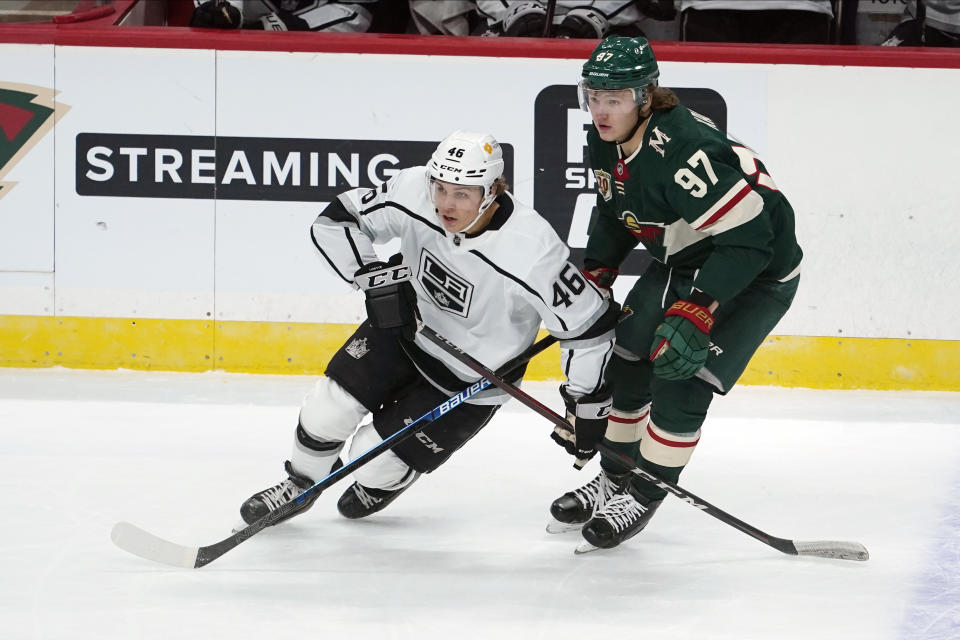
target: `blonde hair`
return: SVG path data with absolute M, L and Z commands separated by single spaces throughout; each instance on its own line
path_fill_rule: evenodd
M 502 175 L 497 178 L 492 186 L 492 193 L 497 196 L 509 190 L 509 185 L 504 176 Z

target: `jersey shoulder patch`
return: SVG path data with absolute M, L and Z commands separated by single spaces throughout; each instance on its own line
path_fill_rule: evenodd
M 605 201 L 609 201 L 612 199 L 611 178 L 611 174 L 605 170 L 599 169 L 594 169 L 594 173 L 597 184 L 598 191 Z

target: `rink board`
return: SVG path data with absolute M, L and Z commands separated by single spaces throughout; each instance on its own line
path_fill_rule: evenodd
M 331 356 L 353 332 L 356 325 L 335 323 L 265 323 L 251 322 L 20 316 L 0 316 L 0 350 L 7 366 L 191 371 L 220 370 L 232 372 L 278 374 L 322 374 Z M 954 391 L 960 389 L 960 342 L 950 341 L 784 336 L 770 336 L 754 357 L 739 384 L 836 389 L 901 389 Z M 556 345 L 532 361 L 526 376 L 528 380 L 561 380 L 559 349 Z
M 487 128 L 513 151 L 509 172 L 515 195 L 538 208 L 570 246 L 574 264 L 581 260 L 596 192 L 584 160 L 586 115 L 576 107 L 575 83 L 590 43 L 443 38 L 271 37 L 267 34 L 214 34 L 200 40 L 189 29 L 125 29 L 80 36 L 80 30 L 38 28 L 0 31 L 0 66 L 0 107 L 19 118 L 5 123 L 0 160 L 0 365 L 315 373 L 364 314 L 362 297 L 329 272 L 309 239 L 309 225 L 337 193 L 354 186 L 376 186 L 403 167 L 422 163 L 431 145 L 455 128 Z M 890 52 L 875 48 L 711 47 L 656 43 L 663 81 L 757 151 L 797 212 L 797 233 L 805 254 L 798 297 L 743 381 L 822 387 L 958 389 L 956 299 L 942 292 L 960 279 L 960 262 L 954 260 L 954 182 L 960 148 L 942 133 L 960 99 L 960 53 Z M 895 86 L 910 86 L 925 97 L 923 117 L 912 119 L 891 148 L 888 123 L 902 120 L 902 101 L 882 99 Z M 622 300 L 647 258 L 640 249 L 628 261 L 614 291 Z M 542 380 L 559 377 L 555 356 L 531 373 Z

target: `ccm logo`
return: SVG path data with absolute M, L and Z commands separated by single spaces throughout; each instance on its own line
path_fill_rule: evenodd
M 372 289 L 399 282 L 408 280 L 412 277 L 412 272 L 409 266 L 403 265 L 398 265 L 370 274 L 367 278 L 367 284 L 365 289 Z

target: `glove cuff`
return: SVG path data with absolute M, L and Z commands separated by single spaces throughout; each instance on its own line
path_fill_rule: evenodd
M 402 256 L 398 254 L 391 257 L 387 263 L 379 262 L 374 262 L 363 266 L 354 273 L 354 282 L 360 289 L 367 291 L 391 285 L 397 285 L 412 279 L 412 270 L 402 262 Z
M 675 316 L 679 316 L 689 321 L 699 330 L 705 334 L 709 334 L 714 324 L 714 318 L 707 308 L 690 301 L 679 300 L 672 305 L 665 313 L 665 317 Z
M 560 393 L 569 413 L 579 419 L 592 420 L 604 419 L 609 415 L 612 401 L 611 393 L 605 386 L 593 393 L 576 397 L 571 394 L 564 383 L 560 388 Z

